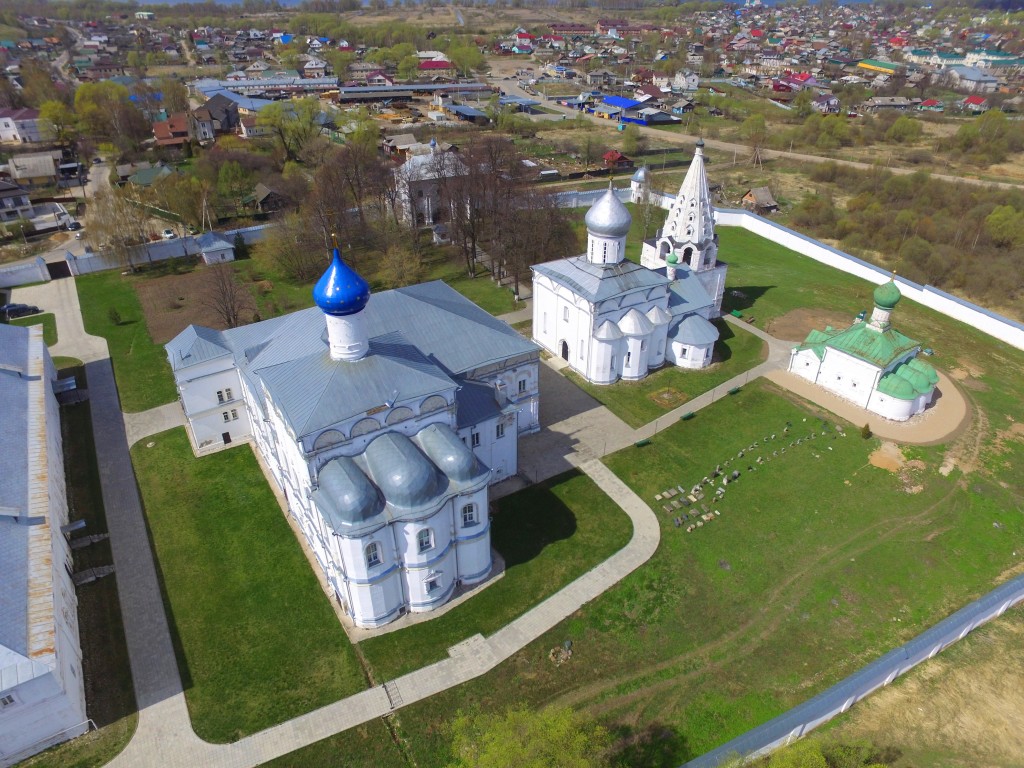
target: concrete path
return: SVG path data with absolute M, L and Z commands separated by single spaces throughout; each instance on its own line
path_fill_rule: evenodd
M 145 438 L 178 426 L 185 426 L 186 420 L 180 403 L 176 401 L 138 413 L 123 413 L 123 417 L 128 445 L 131 446 Z
M 106 341 L 102 338 L 88 335 L 84 328 L 75 278 L 70 277 L 50 281 L 44 284 L 25 287 L 17 287 L 13 289 L 12 302 L 33 304 L 38 306 L 45 312 L 52 312 L 55 316 L 58 339 L 58 343 L 50 349 L 51 355 L 77 358 L 87 363 L 108 357 Z

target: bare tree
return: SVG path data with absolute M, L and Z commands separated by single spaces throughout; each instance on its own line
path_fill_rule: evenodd
M 319 226 L 313 225 L 315 221 L 303 213 L 294 213 L 281 219 L 277 226 L 268 229 L 266 236 L 259 246 L 261 252 L 269 253 L 271 257 L 286 276 L 297 282 L 304 282 L 318 277 L 326 267 L 327 250 L 330 232 L 325 236 Z
M 252 320 L 255 308 L 252 296 L 246 287 L 240 283 L 231 264 L 224 263 L 211 266 L 206 270 L 207 278 L 200 299 L 203 305 L 215 311 L 221 322 L 229 328 L 234 328 Z
M 90 221 L 87 237 L 91 246 L 113 256 L 122 266 L 134 270 L 136 263 L 145 250 L 144 245 L 147 239 L 147 216 L 144 209 L 134 203 L 123 190 L 111 188 L 99 190 L 91 202 Z

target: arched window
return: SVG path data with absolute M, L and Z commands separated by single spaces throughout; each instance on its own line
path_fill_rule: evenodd
M 361 420 L 354 425 L 351 431 L 352 438 L 370 433 L 379 429 L 380 427 L 379 423 L 374 419 L 369 417 Z
M 434 547 L 434 540 L 433 531 L 430 529 L 423 529 L 417 534 L 418 552 L 423 553 L 429 551 Z
M 476 511 L 476 506 L 473 504 L 468 504 L 463 506 L 461 511 L 462 521 L 462 527 L 470 527 L 476 525 L 478 522 Z
M 313 450 L 319 450 L 343 441 L 344 437 L 343 433 L 338 430 L 332 429 L 328 429 L 321 433 L 316 439 L 313 446 Z
M 380 545 L 376 542 L 372 542 L 365 547 L 365 554 L 366 564 L 368 568 L 372 568 L 381 564 L 381 554 Z
M 402 407 L 395 408 L 389 412 L 384 422 L 389 425 L 395 424 L 413 417 L 414 413 L 410 408 L 402 406 Z
M 444 409 L 449 405 L 443 396 L 435 395 L 427 398 L 420 404 L 420 413 L 424 414 Z

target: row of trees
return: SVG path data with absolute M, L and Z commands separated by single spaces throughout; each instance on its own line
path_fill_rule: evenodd
M 805 196 L 792 212 L 792 224 L 817 236 L 838 239 L 844 249 L 870 258 L 874 252 L 884 254 L 907 278 L 966 295 L 983 304 L 998 307 L 1014 307 L 1024 290 L 1024 191 L 940 182 L 923 173 L 896 176 L 882 169 L 870 172 L 822 163 L 811 170 L 811 179 L 825 183 L 819 194 Z M 832 191 L 850 196 L 843 206 L 836 205 Z
M 335 234 L 345 244 L 382 255 L 383 282 L 393 287 L 417 281 L 421 276 L 423 242 L 409 213 L 408 186 L 400 169 L 380 157 L 373 135 L 352 135 L 347 145 L 329 148 L 314 172 L 308 193 L 296 212 L 287 216 L 275 226 L 262 247 L 273 255 L 282 271 L 295 281 L 309 281 L 323 270 L 323 254 Z M 473 135 L 456 154 L 439 152 L 431 156 L 426 172 L 434 178 L 442 219 L 452 243 L 459 249 L 467 274 L 476 277 L 481 248 L 491 256 L 491 269 L 517 282 L 533 262 L 569 255 L 576 247 L 576 236 L 565 212 L 548 195 L 538 190 L 514 145 L 504 138 Z

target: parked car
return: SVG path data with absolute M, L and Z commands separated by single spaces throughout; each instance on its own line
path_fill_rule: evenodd
M 168 228 L 169 229 L 164 229 L 161 235 L 162 239 L 167 240 L 175 239 L 176 236 L 173 230 Z
M 82 226 L 81 222 L 77 221 L 72 221 L 67 225 L 67 229 L 73 231 L 81 230 Z
M 11 303 L 0 306 L 0 317 L 5 321 L 16 318 L 37 314 L 41 312 L 40 308 L 36 306 L 24 304 L 14 304 Z
M 101 157 L 97 156 L 92 159 L 92 163 L 95 164 L 100 164 L 104 161 Z

